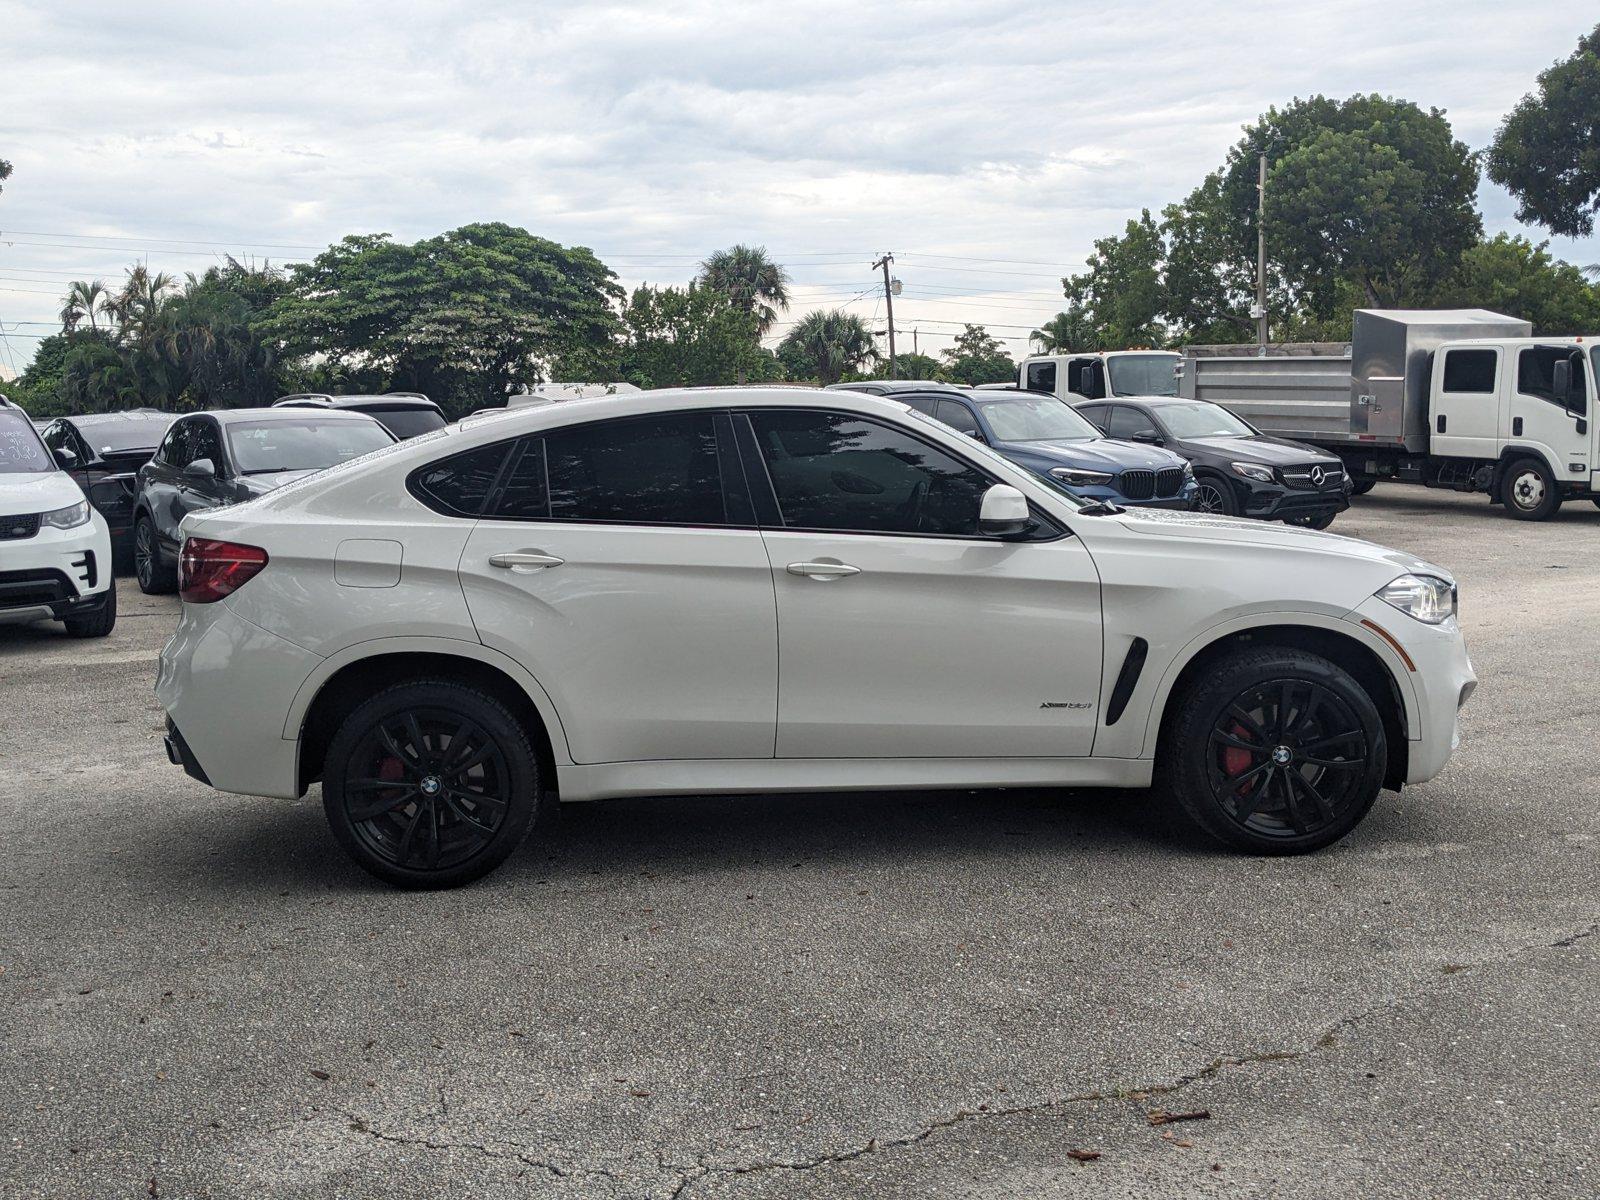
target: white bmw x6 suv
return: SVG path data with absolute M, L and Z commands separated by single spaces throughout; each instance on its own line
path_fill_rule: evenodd
M 518 847 L 543 802 L 633 795 L 1029 785 L 1161 787 L 1198 826 L 1232 846 L 1264 853 L 1308 852 L 1340 838 L 1362 820 L 1381 788 L 1428 780 L 1443 768 L 1457 739 L 1457 712 L 1476 682 L 1456 620 L 1456 586 L 1445 572 L 1402 553 L 1331 535 L 1237 520 L 1087 504 L 893 399 L 794 388 L 664 391 L 562 403 L 481 417 L 356 459 L 241 505 L 185 518 L 181 559 L 182 622 L 162 654 L 157 692 L 169 715 L 168 757 L 222 791 L 296 798 L 318 779 L 332 832 L 363 868 L 400 886 L 450 886 L 482 876 Z

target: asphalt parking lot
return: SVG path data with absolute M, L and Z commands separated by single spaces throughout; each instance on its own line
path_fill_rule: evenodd
M 1600 510 L 1577 503 L 1543 526 L 1510 522 L 1480 499 L 1383 486 L 1338 520 L 1334 530 L 1406 548 L 1455 571 L 1479 685 L 1456 760 L 1436 782 L 1382 798 L 1366 824 L 1335 849 L 1298 861 L 1238 858 L 1171 835 L 1144 794 L 1018 791 L 619 801 L 569 807 L 486 882 L 454 893 L 404 894 L 374 883 L 352 866 L 327 834 L 317 793 L 295 803 L 216 794 L 165 763 L 151 679 L 177 606 L 121 581 L 121 623 L 106 642 L 72 642 L 50 626 L 0 629 L 0 847 L 0 1115 L 9 1144 L 0 1171 L 4 1197 L 384 1197 L 1593 1196 L 1600 1188 L 1600 892 L 1600 780 L 1592 768 L 1600 711 Z M 1159 1113 L 1210 1115 L 1161 1125 Z

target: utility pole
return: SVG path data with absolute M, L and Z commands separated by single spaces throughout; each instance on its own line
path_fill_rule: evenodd
M 1257 294 L 1254 315 L 1257 321 L 1258 354 L 1265 357 L 1268 337 L 1268 323 L 1266 301 L 1265 195 L 1267 172 L 1267 155 L 1263 149 L 1259 157 L 1258 198 L 1258 239 Z
M 895 334 L 892 301 L 892 292 L 889 267 L 894 260 L 891 253 L 886 252 L 881 259 L 871 265 L 874 269 L 881 268 L 883 273 L 883 279 L 887 316 L 889 348 L 889 379 L 897 378 Z
M 914 356 L 919 356 L 920 352 L 918 339 L 919 333 L 919 328 L 914 327 L 913 332 L 913 348 Z

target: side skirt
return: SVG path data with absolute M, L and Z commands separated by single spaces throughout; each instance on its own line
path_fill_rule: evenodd
M 671 760 L 560 766 L 558 772 L 559 795 L 564 802 L 635 796 L 1011 787 L 1085 787 L 1148 788 L 1152 782 L 1153 760 L 1082 758 L 1018 758 Z

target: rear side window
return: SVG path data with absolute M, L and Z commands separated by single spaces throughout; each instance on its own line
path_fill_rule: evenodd
M 684 413 L 624 419 L 554 431 L 544 437 L 544 466 L 551 520 L 662 524 L 717 525 L 728 523 L 712 413 Z
M 991 481 L 974 467 L 910 435 L 849 414 L 808 411 L 763 411 L 750 414 L 759 448 L 767 466 L 785 527 L 808 529 L 955 536 L 976 536 L 979 504 Z
M 1455 349 L 1446 353 L 1442 389 L 1448 393 L 1471 393 L 1490 394 L 1495 391 L 1496 371 L 1498 355 L 1494 349 Z
M 411 491 L 430 508 L 448 515 L 474 517 L 481 515 L 512 443 L 502 442 L 466 451 L 421 468 L 410 477 Z

